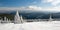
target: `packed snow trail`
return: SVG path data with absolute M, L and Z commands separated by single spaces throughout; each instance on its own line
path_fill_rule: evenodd
M 60 30 L 60 21 L 54 21 L 50 22 L 33 22 L 20 24 L 16 24 L 10 23 L 4 24 L 0 24 L 0 30 Z

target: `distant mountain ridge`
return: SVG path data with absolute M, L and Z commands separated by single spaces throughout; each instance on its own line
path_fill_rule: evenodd
M 49 19 L 50 13 L 44 12 L 35 12 L 31 11 L 33 12 L 26 11 L 22 11 L 24 12 L 19 11 L 19 15 L 23 15 L 21 16 L 25 19 Z M 11 19 L 14 19 L 14 15 L 16 14 L 16 11 L 8 11 L 5 13 L 0 13 L 0 17 L 2 17 L 6 16 Z M 56 13 L 51 13 L 53 19 L 54 18 L 60 18 L 60 12 Z

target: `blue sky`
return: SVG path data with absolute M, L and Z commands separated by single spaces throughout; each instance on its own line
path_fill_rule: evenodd
M 0 10 L 28 10 L 41 11 L 59 11 L 60 13 L 60 0 L 0 0 Z
M 0 7 L 17 7 L 24 6 L 35 5 L 40 5 L 41 1 L 42 0 L 0 0 Z

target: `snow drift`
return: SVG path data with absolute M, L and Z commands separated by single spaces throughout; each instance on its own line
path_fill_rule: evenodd
M 60 21 L 54 21 L 50 22 L 33 22 L 20 24 L 16 24 L 10 23 L 4 24 L 0 24 L 0 30 L 60 30 Z

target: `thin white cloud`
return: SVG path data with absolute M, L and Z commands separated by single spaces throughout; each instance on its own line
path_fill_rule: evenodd
M 49 8 L 45 8 L 42 10 L 51 11 L 60 11 L 60 8 L 58 7 L 51 7 Z
M 58 6 L 59 7 L 55 6 L 57 7 L 51 7 L 47 8 L 35 6 L 29 6 L 27 7 L 0 7 L 0 10 L 9 10 L 7 11 L 12 10 L 28 10 L 39 11 L 48 11 L 52 12 L 50 11 L 54 12 L 57 11 L 55 12 L 60 12 L 60 7 Z
M 44 3 L 50 3 L 54 6 L 58 6 L 56 5 L 60 4 L 60 0 L 43 0 Z
M 53 0 L 44 0 L 42 1 L 48 3 L 49 2 L 53 2 Z
M 28 6 L 29 9 L 34 10 L 41 10 L 41 7 L 33 6 Z
M 0 10 L 41 10 L 41 7 L 33 6 L 30 6 L 26 7 L 0 7 Z

